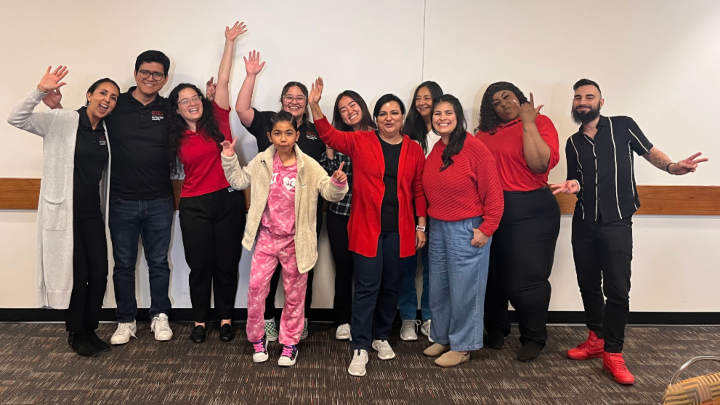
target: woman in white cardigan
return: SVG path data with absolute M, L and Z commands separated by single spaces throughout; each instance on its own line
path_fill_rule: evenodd
M 109 173 L 110 149 L 103 120 L 114 108 L 120 93 L 117 83 L 107 78 L 96 81 L 86 92 L 87 105 L 75 111 L 59 109 L 46 112 L 32 112 L 45 96 L 59 96 L 59 88 L 66 84 L 62 80 L 68 72 L 63 65 L 51 71 L 50 66 L 36 88 L 11 111 L 8 121 L 13 126 L 43 137 L 43 170 L 38 207 L 37 234 L 37 290 L 39 306 L 66 310 L 66 328 L 69 333 L 68 342 L 77 353 L 84 356 L 96 356 L 102 351 L 109 351 L 111 347 L 96 335 L 107 279 L 108 267 L 107 246 L 103 214 L 106 210 Z

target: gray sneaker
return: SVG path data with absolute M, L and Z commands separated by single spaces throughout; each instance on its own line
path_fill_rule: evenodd
M 388 360 L 392 359 L 396 357 L 395 353 L 389 344 L 386 340 L 373 340 L 372 344 L 372 348 L 378 352 L 378 358 L 382 360 Z
M 300 337 L 300 340 L 305 340 L 309 335 L 308 322 L 308 318 L 305 318 L 304 321 L 304 327 Z
M 350 324 L 346 323 L 338 326 L 335 334 L 336 340 L 347 340 L 351 339 L 351 331 Z
M 428 320 L 424 321 L 420 327 L 420 332 L 427 337 L 430 342 L 434 344 L 434 340 L 430 337 L 431 321 L 429 318 Z
M 400 338 L 405 341 L 416 341 L 418 338 L 416 331 L 421 322 L 416 320 L 403 320 L 400 333 Z
M 351 375 L 361 377 L 366 375 L 366 365 L 368 361 L 368 354 L 366 350 L 358 349 L 353 351 L 353 357 L 350 364 L 348 368 L 348 373 Z
M 111 345 L 120 345 L 125 344 L 129 341 L 131 337 L 136 337 L 135 334 L 137 331 L 136 323 L 134 319 L 132 322 L 122 322 L 118 323 L 117 328 L 110 340 Z

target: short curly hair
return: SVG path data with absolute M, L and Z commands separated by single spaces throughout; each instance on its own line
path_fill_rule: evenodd
M 507 90 L 515 94 L 520 104 L 529 102 L 521 90 L 511 83 L 507 82 L 497 82 L 492 84 L 488 87 L 483 95 L 479 115 L 478 130 L 490 133 L 495 133 L 498 126 L 503 123 L 503 122 L 494 110 L 492 103 L 493 95 L 500 91 Z

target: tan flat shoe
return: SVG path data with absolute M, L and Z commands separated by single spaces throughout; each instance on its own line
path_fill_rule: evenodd
M 438 343 L 434 343 L 434 344 L 430 346 L 423 351 L 423 354 L 430 357 L 437 357 L 450 350 L 450 346 L 448 345 L 443 345 Z
M 448 352 L 439 357 L 435 360 L 435 364 L 442 367 L 453 367 L 465 362 L 469 360 L 470 356 L 469 352 L 467 353 L 452 351 L 448 351 Z

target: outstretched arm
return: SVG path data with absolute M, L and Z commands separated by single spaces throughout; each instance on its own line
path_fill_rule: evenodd
M 238 114 L 243 126 L 248 127 L 252 124 L 254 117 L 254 111 L 251 106 L 251 102 L 256 78 L 264 66 L 265 62 L 260 63 L 260 53 L 254 50 L 248 54 L 248 58 L 243 58 L 245 63 L 246 71 L 246 76 L 237 98 L 235 109 Z
M 696 171 L 698 164 L 709 160 L 706 158 L 696 159 L 701 155 L 701 151 L 687 158 L 676 163 L 671 160 L 667 155 L 656 147 L 652 147 L 649 153 L 643 155 L 644 158 L 656 167 L 669 173 L 675 175 L 682 175 Z
M 243 22 L 237 22 L 231 27 L 226 27 L 225 34 L 225 45 L 218 73 L 218 80 L 215 89 L 214 100 L 217 105 L 224 109 L 228 109 L 230 104 L 229 95 L 229 81 L 233 60 L 234 45 L 235 41 L 239 36 L 247 31 Z

